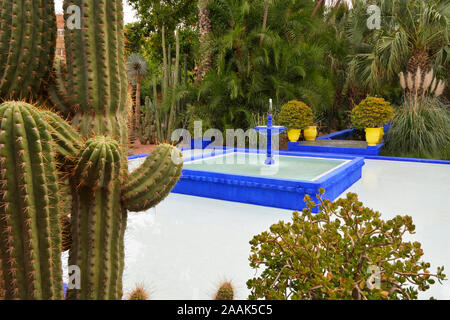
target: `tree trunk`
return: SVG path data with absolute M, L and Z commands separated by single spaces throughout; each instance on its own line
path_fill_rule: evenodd
M 429 72 L 430 68 L 430 59 L 427 50 L 416 49 L 412 54 L 408 62 L 407 67 L 407 72 L 412 74 L 412 78 L 415 80 L 419 67 L 420 69 L 420 83 L 414 83 L 414 89 L 412 93 L 420 97 L 423 93 L 422 86 L 424 80 L 425 74 Z
M 198 77 L 197 81 L 201 82 L 206 74 L 211 70 L 212 66 L 212 57 L 209 43 L 210 39 L 211 31 L 210 10 L 208 6 L 208 0 L 199 0 L 199 18 L 198 16 L 199 23 L 199 35 L 201 56 L 200 61 L 198 73 Z
M 141 129 L 141 120 L 140 122 L 141 114 L 141 80 L 139 75 L 137 76 L 136 77 L 136 84 L 135 113 L 135 135 L 139 137 L 139 132 Z
M 317 1 L 312 14 L 311 17 L 314 17 L 320 8 L 323 7 L 325 0 L 319 0 Z
M 262 27 L 262 33 L 260 43 L 260 47 L 262 46 L 264 38 L 264 33 L 266 29 L 268 16 L 269 4 L 269 0 L 266 0 L 265 2 L 264 11 L 264 15 Z
M 128 81 L 127 94 L 130 100 L 131 106 L 131 112 L 129 120 L 129 131 L 128 129 L 129 135 L 129 141 L 131 145 L 134 144 L 135 140 L 135 135 L 136 127 L 134 114 L 135 114 L 133 110 L 134 105 L 133 96 L 133 87 L 131 83 L 129 82 Z

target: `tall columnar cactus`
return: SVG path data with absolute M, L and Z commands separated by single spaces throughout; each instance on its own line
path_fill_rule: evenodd
M 0 5 L 0 99 L 21 99 L 40 100 L 43 96 L 49 85 L 55 51 L 56 33 L 56 20 L 53 0 L 1 0 Z
M 141 144 L 154 143 L 157 139 L 157 125 L 156 112 L 156 108 L 152 100 L 147 96 L 145 99 L 145 109 L 141 117 L 141 122 L 138 129 L 138 133 Z
M 79 151 L 71 182 L 73 190 L 72 223 L 72 246 L 69 263 L 81 267 L 81 290 L 69 290 L 68 297 L 86 299 L 118 299 L 122 297 L 122 276 L 124 265 L 124 237 L 128 210 L 141 211 L 150 208 L 158 203 L 167 196 L 180 176 L 182 164 L 171 160 L 173 155 L 177 158 L 181 157 L 181 153 L 170 145 L 162 145 L 133 173 L 129 174 L 127 164 L 127 125 L 126 120 L 128 116 L 127 89 L 123 36 L 123 9 L 121 0 L 100 1 L 96 0 L 64 1 L 64 7 L 77 4 L 82 10 L 82 26 L 80 30 L 66 30 L 66 37 L 68 88 L 69 101 L 76 111 L 72 121 L 82 136 L 88 138 L 92 137 Z
M 59 223 L 59 209 L 60 205 L 58 178 L 53 154 L 52 139 L 47 125 L 41 118 L 39 113 L 30 105 L 20 102 L 6 102 L 0 106 L 1 127 L 0 132 L 0 266 L 0 296 L 9 299 L 19 298 L 24 299 L 62 299 L 61 250 L 61 231 Z
M 58 91 L 72 114 L 71 125 L 53 112 L 23 107 L 22 114 L 29 112 L 37 125 L 38 137 L 30 135 L 36 132 L 33 128 L 28 133 L 36 145 L 23 142 L 19 135 L 21 124 L 16 128 L 12 126 L 18 118 L 15 103 L 8 103 L 1 118 L 2 129 L 0 135 L 5 134 L 2 149 L 1 173 L 10 180 L 2 179 L 2 187 L 7 188 L 13 182 L 15 193 L 2 193 L 0 205 L 0 225 L 2 229 L 0 265 L 0 298 L 28 298 L 27 292 L 14 290 L 9 294 L 9 285 L 18 281 L 24 286 L 35 286 L 49 278 L 57 279 L 61 247 L 59 219 L 66 215 L 59 211 L 65 207 L 49 201 L 57 201 L 58 187 L 57 180 L 69 181 L 71 193 L 71 229 L 72 243 L 69 255 L 69 264 L 80 267 L 80 289 L 68 289 L 68 299 L 122 299 L 122 275 L 124 267 L 124 237 L 128 211 L 141 211 L 149 209 L 167 196 L 179 178 L 182 167 L 182 153 L 171 145 L 160 145 L 137 170 L 129 174 L 127 163 L 127 120 L 129 105 L 127 99 L 127 85 L 124 58 L 122 0 L 76 0 L 64 2 L 64 12 L 68 6 L 77 5 L 81 10 L 81 29 L 66 29 L 66 43 L 67 65 L 62 68 L 67 71 Z M 25 244 L 33 248 L 17 258 L 11 256 L 17 245 L 11 246 L 12 241 L 22 242 L 22 228 L 34 227 L 30 237 L 21 248 L 27 249 Z M 59 297 L 41 284 L 44 295 L 29 289 L 35 298 Z M 48 212 L 49 218 L 48 226 L 38 219 L 26 219 L 26 213 L 39 216 Z M 47 260 L 30 259 L 31 254 L 40 257 L 45 255 L 49 247 L 51 254 Z M 25 275 L 13 282 L 10 278 L 23 268 Z M 33 124 L 28 116 L 21 116 L 29 127 Z M 31 163 L 20 166 L 20 156 Z M 47 198 L 43 192 L 48 189 L 53 198 Z M 49 231 L 56 244 L 49 243 Z M 10 217 L 17 217 L 10 222 L 16 224 L 8 225 Z M 61 172 L 56 176 L 56 166 Z M 30 182 L 22 182 L 26 177 Z M 40 198 L 33 195 L 39 192 Z M 19 204 L 13 206 L 13 200 Z M 25 276 L 31 277 L 27 282 Z M 40 152 L 39 145 L 44 151 Z
M 162 29 L 162 40 L 163 60 L 162 67 L 163 69 L 161 83 L 161 89 L 162 99 L 159 99 L 157 89 L 157 82 L 156 78 L 153 78 L 153 103 L 155 107 L 156 129 L 157 138 L 159 141 L 170 140 L 175 123 L 175 116 L 180 107 L 180 103 L 177 102 L 173 94 L 173 89 L 179 85 L 181 72 L 180 65 L 180 42 L 178 29 L 175 35 L 176 44 L 174 61 L 172 61 L 171 52 L 171 47 L 166 45 L 166 36 L 164 26 Z M 161 112 L 164 110 L 169 110 L 166 112 Z

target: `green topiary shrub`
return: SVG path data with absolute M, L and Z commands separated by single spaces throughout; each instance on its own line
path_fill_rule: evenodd
M 308 207 L 301 213 L 294 212 L 292 221 L 286 223 L 282 221 L 270 227 L 270 231 L 259 234 L 250 241 L 251 247 L 250 266 L 255 269 L 263 269 L 259 276 L 248 281 L 247 286 L 251 291 L 249 299 L 353 299 L 357 300 L 374 299 L 418 299 L 418 290 L 425 291 L 437 280 L 441 283 L 445 278 L 442 267 L 437 269 L 436 275 L 429 272 L 430 264 L 422 261 L 423 251 L 419 242 L 405 242 L 402 236 L 414 233 L 415 227 L 410 216 L 399 216 L 387 221 L 381 219 L 381 214 L 363 206 L 356 194 L 349 193 L 347 197 L 333 202 L 322 199 L 325 190 L 321 189 L 318 198 L 321 205 L 316 205 L 309 196 L 304 197 Z M 312 210 L 318 206 L 319 214 L 313 214 Z
M 353 126 L 358 129 L 369 128 L 377 128 L 382 127 L 389 122 L 393 118 L 394 114 L 394 110 L 391 106 L 390 103 L 382 98 L 368 96 L 368 97 L 364 100 L 352 110 L 351 114 Z
M 303 102 L 296 100 L 292 100 L 282 106 L 281 111 L 278 116 L 278 121 L 279 125 L 287 127 L 289 129 L 303 129 L 313 124 L 314 122 L 314 115 L 312 109 L 307 105 Z

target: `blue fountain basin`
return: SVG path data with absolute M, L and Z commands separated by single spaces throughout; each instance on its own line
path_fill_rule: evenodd
M 281 151 L 274 156 L 276 165 L 264 166 L 265 150 L 253 150 L 234 148 L 225 148 L 221 150 L 215 150 L 207 154 L 198 154 L 190 156 L 188 151 L 182 175 L 172 192 L 189 195 L 257 205 L 294 210 L 301 210 L 306 206 L 302 199 L 308 194 L 315 200 L 320 188 L 324 188 L 326 192 L 324 197 L 331 200 L 335 199 L 361 178 L 364 158 L 343 155 L 331 156 L 320 154 Z M 253 157 L 253 163 L 249 162 Z

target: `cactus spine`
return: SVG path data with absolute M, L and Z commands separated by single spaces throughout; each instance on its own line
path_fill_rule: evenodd
M 0 202 L 0 258 L 1 262 L 0 281 L 0 296 L 10 299 L 62 299 L 62 281 L 60 255 L 61 251 L 61 232 L 59 224 L 59 187 L 52 147 L 52 140 L 46 123 L 40 119 L 40 115 L 29 104 L 18 102 L 7 102 L 0 106 L 1 129 L 0 134 L 1 189 Z
M 59 184 L 68 183 L 70 187 L 71 209 L 70 221 L 72 241 L 68 263 L 81 269 L 80 290 L 72 289 L 67 292 L 68 299 L 122 299 L 122 275 L 124 267 L 124 238 L 128 210 L 141 211 L 149 209 L 167 196 L 181 174 L 182 156 L 180 151 L 169 145 L 162 145 L 134 173 L 128 174 L 127 157 L 127 115 L 129 108 L 124 56 L 122 0 L 65 0 L 64 11 L 73 4 L 81 8 L 82 29 L 66 29 L 67 65 L 60 68 L 67 71 L 57 91 L 65 94 L 62 100 L 68 107 L 72 116 L 71 125 L 54 113 L 36 109 L 23 103 L 7 102 L 0 109 L 0 165 L 2 191 L 0 201 L 0 298 L 43 299 L 62 298 L 62 286 L 60 265 L 61 243 L 60 218 L 68 214 L 63 212 L 65 206 L 58 205 Z M 27 15 L 26 6 L 35 6 L 53 13 L 53 1 L 28 1 L 4 0 L 1 7 L 16 10 L 16 2 Z M 45 42 L 46 34 L 37 32 L 41 43 Z M 32 77 L 29 82 L 38 88 L 38 80 Z M 40 27 L 41 21 L 33 20 L 30 25 Z M 2 21 L 2 46 L 6 27 Z M 20 65 L 12 68 L 20 72 Z M 180 162 L 172 162 L 172 157 Z
M 55 51 L 56 33 L 56 20 L 53 0 L 3 0 L 0 5 L 0 97 L 7 99 L 21 99 L 36 100 L 42 98 L 49 84 Z

